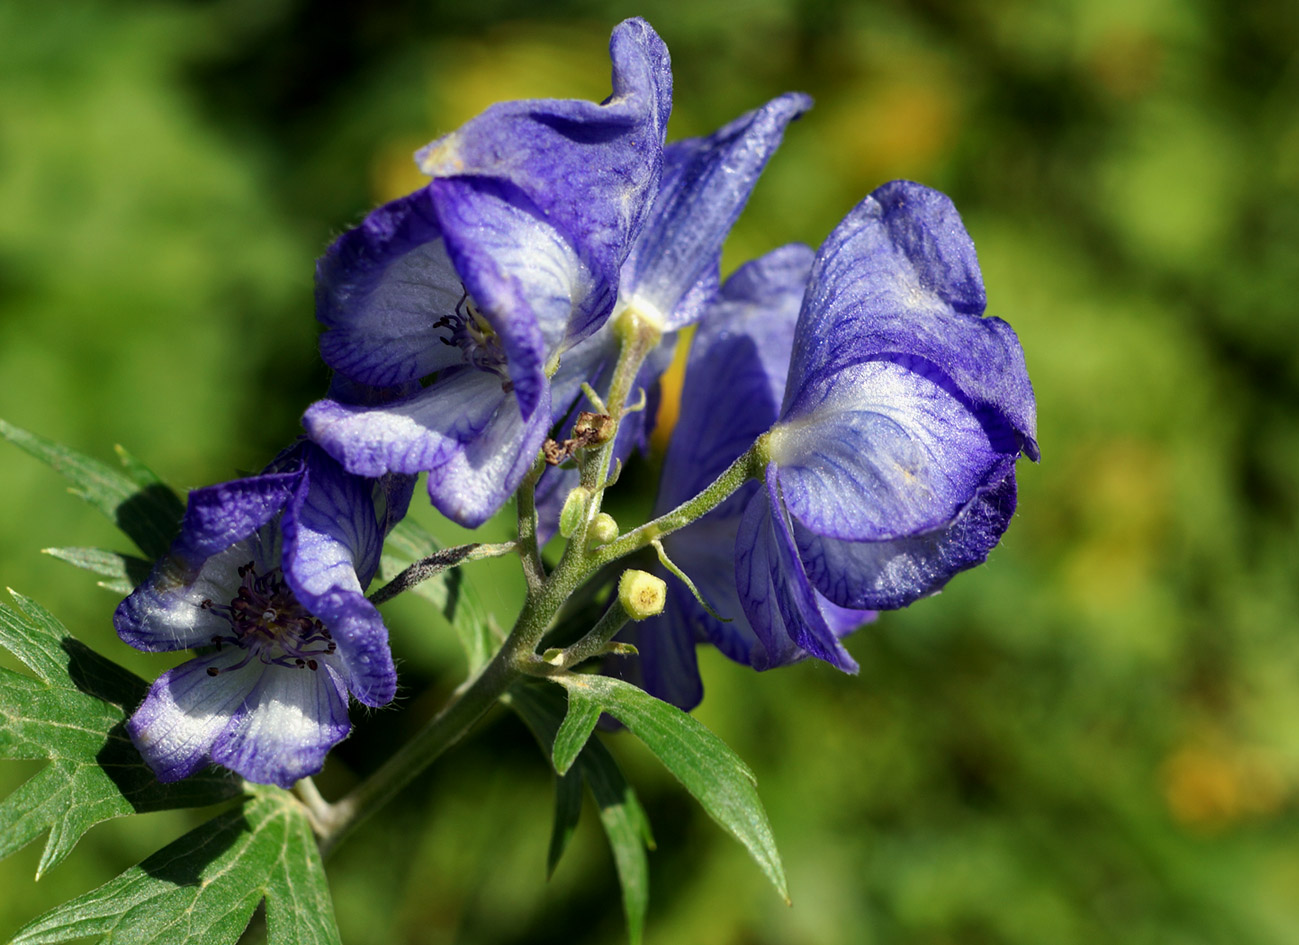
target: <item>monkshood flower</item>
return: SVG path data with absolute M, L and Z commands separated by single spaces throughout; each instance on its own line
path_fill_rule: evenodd
M 382 706 L 395 696 L 396 676 L 383 621 L 363 591 L 377 570 L 384 530 L 402 515 L 410 495 L 410 480 L 393 477 L 375 482 L 350 475 L 316 445 L 303 441 L 283 453 L 262 474 L 191 491 L 179 536 L 145 582 L 119 605 L 113 621 L 123 641 L 146 652 L 200 648 L 200 656 L 160 675 L 126 727 L 134 743 L 161 781 L 178 781 L 215 762 L 252 781 L 286 786 L 321 769 L 328 750 L 349 734 L 348 693 L 367 706 Z
M 325 327 L 320 350 L 330 367 L 356 381 L 381 388 L 426 380 L 418 392 L 388 404 L 363 407 L 326 399 L 309 408 L 303 420 L 309 434 L 352 473 L 365 476 L 427 471 L 430 499 L 444 514 L 472 528 L 486 520 L 512 494 L 531 465 L 553 420 L 549 378 L 563 352 L 598 329 L 612 309 L 624 260 L 649 211 L 661 174 L 663 137 L 672 99 L 668 50 L 646 22 L 634 18 L 619 25 L 612 35 L 613 95 L 602 104 L 568 100 L 501 102 L 416 155 L 431 182 L 421 190 L 379 208 L 330 247 L 317 266 L 317 316 Z
M 665 459 L 655 514 L 665 512 L 700 492 L 776 422 L 782 400 L 796 322 L 813 257 L 811 248 L 792 244 L 742 266 L 726 281 L 716 302 L 705 315 L 692 343 L 681 401 L 681 414 Z M 760 484 L 751 481 L 703 518 L 663 540 L 671 559 L 694 581 L 701 594 L 724 620 L 709 615 L 682 582 L 671 580 L 665 614 L 626 631 L 626 637 L 638 647 L 640 657 L 632 663 L 621 657 L 607 662 L 610 671 L 632 672 L 647 691 L 688 710 L 703 698 L 695 647 L 708 641 L 733 660 L 764 670 L 805 658 L 807 653 L 784 639 L 771 649 L 749 624 L 735 586 L 735 538 L 744 507 Z M 873 613 L 843 610 L 816 594 L 819 605 L 840 636 L 874 617 Z
M 779 419 L 765 439 L 765 480 L 747 502 L 737 531 L 735 575 L 744 614 L 768 654 L 796 647 L 845 670 L 856 670 L 822 601 L 853 609 L 897 609 L 938 590 L 956 573 L 982 562 L 1003 534 L 1016 507 L 1015 462 L 1021 451 L 1036 461 L 1035 402 L 1018 339 L 1006 322 L 982 315 L 987 303 L 974 246 L 949 198 L 913 182 L 897 181 L 877 189 L 847 216 L 816 253 L 793 342 L 793 353 Z
M 615 318 L 622 310 L 633 309 L 663 332 L 663 340 L 647 358 L 634 385 L 651 393 L 646 409 L 622 418 L 613 456 L 623 462 L 634 447 L 645 445 L 654 417 L 656 381 L 670 362 L 676 331 L 696 321 L 717 293 L 722 245 L 748 200 L 765 165 L 781 142 L 786 127 L 811 107 L 811 99 L 802 93 L 786 93 L 730 122 L 711 135 L 674 142 L 665 149 L 662 176 L 649 216 L 620 272 Z M 619 343 L 611 322 L 566 354 L 552 383 L 554 421 L 558 423 L 574 412 L 583 380 L 599 391 L 607 382 L 619 355 Z M 542 538 L 552 535 L 566 493 L 577 483 L 576 469 L 549 468 L 539 484 L 537 503 Z

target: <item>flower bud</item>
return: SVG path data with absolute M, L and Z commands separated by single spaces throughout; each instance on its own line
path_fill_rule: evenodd
M 623 573 L 620 579 L 618 591 L 619 601 L 630 618 L 638 621 L 657 615 L 663 611 L 666 597 L 666 583 L 658 577 L 643 571 L 630 569 Z
M 588 530 L 588 544 L 592 547 L 597 547 L 613 540 L 618 536 L 619 530 L 616 520 L 609 514 L 601 511 L 592 522 Z
M 560 514 L 559 525 L 559 531 L 562 537 L 569 538 L 576 530 L 590 498 L 590 490 L 580 486 L 573 489 L 566 498 Z

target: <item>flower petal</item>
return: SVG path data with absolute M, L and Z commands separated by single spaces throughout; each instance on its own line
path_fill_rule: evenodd
M 817 402 L 805 395 L 798 415 L 774 427 L 769 442 L 770 457 L 779 467 L 780 483 L 788 510 L 806 527 L 819 534 L 857 541 L 879 541 L 943 527 L 962 509 L 1007 454 L 993 445 L 975 413 L 930 377 L 888 361 L 871 361 L 842 369 L 816 386 Z
M 375 407 L 359 407 L 328 400 L 318 401 L 307 409 L 302 421 L 310 437 L 353 474 L 373 478 L 389 473 L 415 474 L 444 464 L 456 444 L 479 435 L 506 397 L 500 378 L 490 373 L 467 369 L 442 375 L 433 384 L 408 397 Z
M 204 602 L 226 604 L 234 597 L 242 579 L 237 569 L 251 561 L 262 570 L 274 567 L 279 555 L 277 530 L 268 526 L 257 533 L 203 559 L 196 569 L 174 551 L 158 561 L 147 580 L 119 604 L 114 614 L 114 626 L 120 638 L 130 646 L 149 652 L 170 651 L 210 645 L 214 636 L 228 636 L 231 630 L 229 621 L 206 607 Z
M 396 694 L 396 675 L 385 626 L 376 608 L 364 597 L 364 588 L 377 570 L 381 541 L 370 482 L 348 474 L 318 447 L 308 448 L 305 483 L 286 510 L 282 525 L 284 539 L 283 572 L 297 599 L 329 628 L 335 641 L 348 689 L 363 703 L 374 706 L 387 704 Z
M 531 417 L 545 385 L 544 365 L 561 347 L 574 312 L 593 304 L 594 277 L 565 236 L 553 226 L 525 195 L 509 194 L 494 181 L 436 180 L 428 187 L 437 197 L 439 214 L 447 230 L 447 246 L 474 304 L 498 337 L 506 358 L 506 366 L 523 415 Z
M 138 750 L 162 782 L 176 781 L 192 775 L 210 762 L 212 746 L 229 725 L 233 715 L 257 685 L 266 666 L 257 661 L 235 668 L 247 654 L 239 647 L 227 647 L 218 652 L 191 660 L 162 674 L 153 684 L 141 705 L 127 722 L 127 731 Z
M 939 590 L 955 573 L 982 563 L 1003 534 L 1016 506 L 1016 490 L 1012 460 L 1006 460 L 946 527 L 933 531 L 881 541 L 851 542 L 817 535 L 795 522 L 794 531 L 802 561 L 812 583 L 834 603 L 851 608 L 896 609 Z
M 951 201 L 943 194 L 909 181 L 895 181 L 876 190 L 854 209 L 832 233 L 818 252 L 799 324 L 782 417 L 793 418 L 805 411 L 804 398 L 819 399 L 815 388 L 828 377 L 852 365 L 874 359 L 919 358 L 933 365 L 984 418 L 985 426 L 1009 425 L 1027 456 L 1037 459 L 1035 403 L 1021 348 L 1013 330 L 997 318 L 982 318 L 985 296 L 974 248 Z
M 228 725 L 218 733 L 211 747 L 211 759 L 254 782 L 275 784 L 288 789 L 300 778 L 319 773 L 329 750 L 349 734 L 346 688 L 332 666 L 323 660 L 317 670 L 270 665 L 264 666 L 255 686 L 230 717 Z
M 520 415 L 517 404 L 512 398 L 503 398 L 478 434 L 453 444 L 445 463 L 429 471 L 427 484 L 432 503 L 448 517 L 469 528 L 476 528 L 498 511 L 515 491 L 536 459 L 549 428 L 549 401 L 545 398 L 527 421 Z
M 447 253 L 428 187 L 373 210 L 361 225 L 343 234 L 316 264 L 316 316 L 326 328 L 320 339 L 321 356 L 331 367 L 357 382 L 379 387 L 401 385 L 463 361 L 459 348 L 443 342 L 449 332 L 437 324 L 440 317 L 454 314 L 466 291 Z
M 811 98 L 800 93 L 788 93 L 734 120 L 710 136 L 672 143 L 665 151 L 663 174 L 650 216 L 622 270 L 620 294 L 631 305 L 648 314 L 655 314 L 666 331 L 676 330 L 698 319 L 702 309 L 681 304 L 688 291 L 719 264 L 722 244 L 744 206 L 771 154 L 778 147 L 787 124 L 811 107 Z
M 780 501 L 775 466 L 768 465 L 766 490 L 755 492 L 740 521 L 736 546 L 736 574 L 737 588 L 747 618 L 762 645 L 762 652 L 753 652 L 753 666 L 758 669 L 765 669 L 795 661 L 805 655 L 815 656 L 847 672 L 856 672 L 858 667 L 826 622 L 818 607 L 816 595 L 804 572 Z
M 747 449 L 777 418 L 795 325 L 813 254 L 808 247 L 791 243 L 741 267 L 727 281 L 716 304 L 710 308 L 692 343 L 681 400 L 681 412 L 665 461 L 657 509 L 663 513 L 698 493 Z M 733 499 L 727 503 L 738 516 L 741 503 Z
M 527 202 L 574 248 L 595 276 L 589 303 L 575 309 L 567 333 L 574 341 L 595 328 L 612 306 L 619 270 L 632 240 L 642 226 L 660 175 L 662 143 L 671 103 L 671 75 L 667 49 L 646 22 L 634 18 L 619 25 L 612 35 L 613 94 L 604 104 L 573 100 L 535 100 L 498 103 L 450 134 L 433 142 L 416 155 L 423 171 L 435 178 L 465 178 L 484 194 L 509 192 L 511 203 Z M 442 224 L 449 233 L 459 225 L 444 217 Z M 472 241 L 473 233 L 465 231 L 465 241 Z

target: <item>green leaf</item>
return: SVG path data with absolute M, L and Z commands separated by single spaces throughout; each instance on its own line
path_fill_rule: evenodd
M 459 568 L 452 568 L 414 586 L 410 591 L 431 601 L 442 613 L 454 630 L 466 654 L 470 676 L 476 674 L 491 658 L 500 643 L 493 635 L 486 611 Z M 411 564 L 439 550 L 441 546 L 427 531 L 409 519 L 403 519 L 385 539 L 380 568 L 380 581 L 389 581 Z
M 73 484 L 73 492 L 90 503 L 111 519 L 152 560 L 166 553 L 185 509 L 179 497 L 150 470 L 119 447 L 118 452 L 124 469 L 118 470 L 54 442 L 0 420 L 0 435 L 50 466 Z
M 756 778 L 742 760 L 718 737 L 690 715 L 624 681 L 604 676 L 568 674 L 549 678 L 567 688 L 570 701 L 577 692 L 585 699 L 596 701 L 603 710 L 621 722 L 655 754 L 701 804 L 709 815 L 742 843 L 785 900 L 789 901 L 786 880 L 767 816 L 756 790 Z
M 51 910 L 19 930 L 11 945 L 54 943 L 95 936 L 99 942 L 127 945 L 190 943 L 197 945 L 224 945 L 237 942 L 259 903 L 265 898 L 269 945 L 326 945 L 340 941 L 323 866 L 304 808 L 292 795 L 277 788 L 259 788 L 248 803 L 206 823 L 99 888 Z
M 583 776 L 580 768 L 557 777 L 555 784 L 555 810 L 553 828 L 547 856 L 547 877 L 551 877 L 575 831 L 580 818 L 582 803 Z
M 639 945 L 642 939 L 649 894 L 649 872 L 646 848 L 653 849 L 654 844 L 647 816 L 608 749 L 597 739 L 590 739 L 579 754 L 575 768 L 557 781 L 557 792 L 572 789 L 562 786 L 562 782 L 578 774 L 587 784 L 597 805 L 602 826 L 610 845 L 620 883 L 631 945 Z M 548 756 L 553 753 L 553 745 L 565 711 L 556 691 L 544 684 L 527 684 L 514 687 L 506 699 L 529 727 Z M 562 851 L 566 836 L 556 853 L 555 834 L 571 834 L 571 826 L 558 820 L 559 813 L 570 814 L 557 796 L 557 820 L 551 846 L 552 868 Z
M 122 595 L 130 594 L 147 576 L 152 566 L 149 561 L 133 556 L 98 548 L 69 547 L 42 549 L 44 553 L 77 567 L 104 576 L 109 580 L 97 582 L 100 586 Z
M 555 770 L 561 776 L 567 772 L 593 733 L 601 714 L 600 702 L 588 697 L 583 693 L 570 690 L 566 715 L 555 737 L 552 757 Z
M 169 785 L 161 784 L 139 756 L 125 732 L 126 715 L 143 699 L 147 683 L 73 639 L 54 617 L 31 600 L 11 591 L 17 608 L 0 604 L 0 643 L 31 669 L 35 677 L 0 668 L 0 759 L 50 761 L 48 765 L 0 803 L 0 857 L 7 856 L 48 831 L 49 836 L 38 867 L 37 877 L 63 859 L 90 827 L 101 821 L 134 813 L 211 804 L 240 794 L 240 783 L 227 774 L 209 772 Z

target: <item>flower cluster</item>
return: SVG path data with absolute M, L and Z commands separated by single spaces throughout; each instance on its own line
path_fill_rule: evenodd
M 678 423 L 664 467 L 658 510 L 666 514 L 701 495 L 742 456 L 754 476 L 666 541 L 670 555 L 726 619 L 714 617 L 682 583 L 672 582 L 666 612 L 637 626 L 638 661 L 627 664 L 651 692 L 685 707 L 702 697 L 693 648 L 708 641 L 736 660 L 764 670 L 813 655 L 849 672 L 856 667 L 839 639 L 881 610 L 905 606 L 986 557 L 1015 510 L 1014 463 L 1021 451 L 1036 459 L 1033 398 L 1017 339 L 1003 321 L 983 317 L 984 293 L 971 241 L 947 197 L 916 184 L 895 181 L 865 198 L 817 250 L 789 245 L 745 266 L 720 284 L 721 246 L 788 126 L 812 105 L 804 94 L 784 94 L 704 137 L 665 144 L 673 88 L 667 49 L 647 23 L 635 18 L 616 27 L 610 45 L 613 93 L 606 101 L 537 100 L 501 103 L 416 154 L 429 184 L 375 210 L 326 250 L 315 273 L 321 356 L 336 373 L 331 393 L 304 413 L 307 436 L 259 475 L 193 492 L 173 551 L 116 613 L 121 638 L 145 650 L 199 648 L 202 655 L 159 678 L 128 728 L 158 777 L 171 781 L 215 761 L 252 780 L 286 785 L 320 769 L 326 752 L 348 733 L 347 695 L 374 707 L 392 700 L 396 681 L 383 622 L 366 596 L 385 532 L 404 510 L 416 474 L 424 473 L 432 505 L 459 524 L 476 528 L 522 491 L 538 518 L 519 537 L 532 542 L 533 583 L 546 579 L 534 541 L 555 535 L 566 498 L 580 521 L 607 521 L 607 536 L 581 527 L 576 555 L 618 536 L 598 497 L 649 433 L 658 384 L 680 330 L 697 323 Z M 591 410 L 607 419 L 612 438 L 589 435 Z

